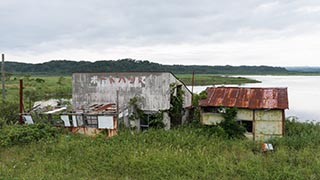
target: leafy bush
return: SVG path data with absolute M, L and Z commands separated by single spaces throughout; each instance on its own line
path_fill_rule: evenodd
M 236 122 L 235 118 L 237 114 L 237 109 L 235 108 L 223 108 L 225 109 L 225 113 L 222 113 L 223 118 L 224 116 L 224 121 L 223 121 L 217 125 L 220 126 L 224 129 L 224 130 L 227 135 L 228 138 L 244 138 L 245 128 Z
M 1 128 L 1 124 L 14 124 L 18 122 L 19 106 L 19 104 L 18 103 L 10 102 L 4 102 L 4 104 L 1 104 L 0 107 L 0 120 L 1 118 L 0 126 Z
M 174 83 L 173 83 L 171 84 L 170 85 L 170 104 L 169 115 L 171 119 L 171 126 L 174 127 L 180 125 L 181 125 L 182 114 L 183 104 L 183 100 L 184 92 L 181 87 L 182 86 Z
M 32 124 L 28 125 L 11 125 L 5 126 L 1 129 L 0 134 L 0 146 L 8 146 L 20 144 L 24 144 L 29 143 L 34 141 L 38 141 L 42 139 L 48 139 L 55 138 L 61 131 L 55 127 L 45 124 Z
M 152 114 L 149 118 L 149 126 L 153 128 L 164 128 L 165 126 L 165 124 L 163 122 L 163 112 L 159 111 L 159 112 Z
M 278 146 L 283 145 L 294 149 L 297 150 L 303 149 L 307 147 L 316 147 L 320 145 L 320 125 L 319 123 L 309 122 L 299 122 L 296 120 L 286 120 L 285 123 L 285 136 L 282 138 L 273 139 L 272 142 L 273 143 Z

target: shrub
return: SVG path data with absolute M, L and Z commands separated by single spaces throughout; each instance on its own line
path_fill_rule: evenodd
M 309 122 L 299 122 L 295 120 L 289 121 L 291 120 L 286 120 L 285 123 L 285 136 L 282 138 L 273 139 L 272 142 L 276 145 L 281 145 L 298 150 L 308 147 L 316 147 L 320 145 L 320 125 L 319 123 Z
M 61 131 L 57 128 L 47 124 L 32 124 L 28 125 L 10 125 L 3 127 L 3 128 L 0 132 L 0 146 L 8 146 L 20 144 L 24 144 L 29 143 L 34 141 L 38 141 L 42 139 L 48 139 L 55 138 Z
M 0 124 L 13 124 L 17 123 L 18 121 L 19 108 L 19 104 L 18 103 L 10 102 L 4 102 L 4 104 L 1 104 L 0 107 L 0 122 L 1 120 Z M 0 126 L 1 128 L 1 125 Z
M 224 117 L 224 121 L 220 122 L 222 123 L 217 124 L 222 127 L 227 135 L 227 137 L 232 139 L 233 138 L 244 138 L 245 128 L 236 122 L 235 118 L 237 114 L 237 109 L 235 108 L 223 108 L 225 109 L 225 113 L 222 113 L 223 117 Z

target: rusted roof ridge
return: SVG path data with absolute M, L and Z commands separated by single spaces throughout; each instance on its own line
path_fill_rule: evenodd
M 231 87 L 212 87 L 207 89 L 208 98 L 206 100 L 200 101 L 200 106 L 219 106 L 234 107 L 254 109 L 288 109 L 288 103 L 287 88 L 253 88 Z

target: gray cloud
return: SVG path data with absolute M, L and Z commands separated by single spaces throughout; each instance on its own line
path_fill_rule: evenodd
M 320 16 L 320 3 L 316 0 L 286 0 L 278 1 L 250 0 L 240 1 L 228 0 L 224 1 L 212 0 L 165 0 L 161 1 L 145 0 L 70 0 L 66 1 L 62 0 L 49 1 L 37 0 L 11 0 L 0 2 L 0 20 L 1 24 L 0 33 L 2 37 L 0 41 L 0 49 L 15 53 L 31 52 L 32 56 L 44 54 L 49 57 L 50 52 L 64 51 L 77 49 L 84 50 L 94 49 L 102 53 L 117 46 L 130 48 L 160 46 L 171 46 L 185 44 L 193 45 L 206 44 L 222 44 L 230 42 L 245 42 L 284 38 L 292 38 L 306 34 L 311 34 L 320 30 L 318 23 Z

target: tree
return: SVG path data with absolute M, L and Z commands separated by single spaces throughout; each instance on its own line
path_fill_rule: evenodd
M 223 128 L 228 137 L 229 138 L 233 139 L 234 138 L 242 138 L 246 137 L 244 135 L 245 131 L 246 131 L 244 127 L 238 123 L 237 123 L 235 119 L 237 114 L 237 109 L 235 108 L 223 108 L 225 111 L 225 113 L 222 113 L 222 115 L 224 119 L 225 120 L 218 124 Z

